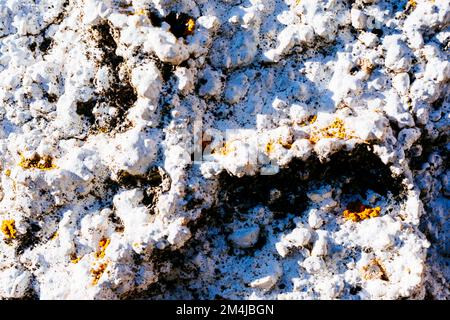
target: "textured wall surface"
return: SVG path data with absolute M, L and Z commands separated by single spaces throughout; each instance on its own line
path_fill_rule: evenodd
M 441 0 L 0 0 L 0 298 L 69 299 L 405 299 L 450 299 L 449 239 L 450 173 L 448 166 L 450 112 L 449 83 L 450 2 Z

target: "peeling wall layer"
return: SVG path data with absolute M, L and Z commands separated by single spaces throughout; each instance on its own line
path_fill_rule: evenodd
M 449 193 L 449 77 L 450 3 L 445 0 L 401 1 L 375 0 L 244 0 L 179 0 L 42 0 L 0 1 L 0 298 L 78 299 L 449 299 Z

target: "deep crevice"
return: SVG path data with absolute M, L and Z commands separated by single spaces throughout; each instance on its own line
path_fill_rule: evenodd
M 272 175 L 245 176 L 241 178 L 222 173 L 219 179 L 222 189 L 219 194 L 219 208 L 228 215 L 232 212 L 242 212 L 258 205 L 264 205 L 276 213 L 284 214 L 302 211 L 306 208 L 308 200 L 306 194 L 307 189 L 312 181 L 325 182 L 330 184 L 341 183 L 343 194 L 357 194 L 363 196 L 369 189 L 386 196 L 387 191 L 391 191 L 394 196 L 400 196 L 404 188 L 401 182 L 401 177 L 394 177 L 388 167 L 365 145 L 358 145 L 350 152 L 342 150 L 332 155 L 327 163 L 321 163 L 315 156 L 306 161 L 294 160 L 285 168 L 280 169 L 279 173 Z M 275 199 L 269 195 L 275 191 L 280 195 Z
M 130 82 L 129 75 L 121 70 L 124 59 L 116 54 L 117 44 L 114 38 L 112 27 L 106 22 L 102 22 L 92 28 L 94 38 L 102 52 L 102 64 L 108 66 L 112 72 L 111 86 L 106 91 L 102 92 L 86 102 L 77 102 L 77 114 L 82 115 L 89 122 L 91 131 L 96 131 L 109 132 L 115 129 L 119 131 L 124 131 L 129 124 L 126 120 L 126 116 L 128 109 L 132 107 L 138 98 L 134 88 Z M 94 114 L 94 108 L 105 110 L 113 108 L 118 112 L 114 115 L 111 115 L 106 112 Z

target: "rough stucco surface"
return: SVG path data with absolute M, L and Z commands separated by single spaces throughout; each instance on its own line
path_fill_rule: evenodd
M 450 3 L 446 0 L 387 1 L 379 0 L 39 0 L 0 0 L 0 298 L 71 299 L 134 299 L 449 299 L 449 220 L 450 172 L 448 168 Z

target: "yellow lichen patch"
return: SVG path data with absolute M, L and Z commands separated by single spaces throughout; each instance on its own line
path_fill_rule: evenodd
M 408 0 L 405 6 L 405 8 L 401 16 L 402 19 L 406 18 L 406 16 L 412 13 L 416 8 L 418 4 L 418 1 L 416 0 Z M 434 0 L 427 0 L 430 1 L 432 3 L 434 3 Z
M 290 142 L 285 141 L 280 137 L 277 142 L 282 146 L 287 149 L 290 149 L 292 145 Z
M 77 257 L 75 253 L 73 253 L 72 255 L 71 253 L 70 261 L 71 263 L 76 264 L 81 260 L 81 257 Z
M 105 252 L 110 243 L 110 239 L 107 239 L 103 238 L 103 239 L 99 241 L 99 250 L 96 254 L 96 257 L 99 259 L 103 258 L 105 256 Z
M 311 116 L 305 121 L 300 122 L 299 125 L 303 127 L 307 125 L 310 125 L 316 122 L 317 118 L 317 115 L 313 115 Z
M 275 149 L 276 144 L 278 144 L 282 146 L 282 147 L 286 149 L 290 149 L 292 145 L 290 142 L 285 139 L 284 139 L 281 137 L 280 137 L 275 141 L 271 139 L 265 146 L 264 150 L 267 155 L 271 154 Z
M 108 131 L 108 128 L 104 127 L 98 127 L 98 131 L 101 133 L 108 133 L 109 129 Z
M 21 153 L 20 156 L 21 159 L 18 165 L 24 169 L 34 169 L 45 170 L 49 170 L 57 168 L 57 167 L 53 162 L 53 158 L 49 156 L 45 156 L 41 157 L 40 155 L 36 154 L 31 158 L 25 158 Z
M 312 128 L 309 140 L 314 143 L 315 143 L 322 139 L 327 138 L 336 138 L 345 140 L 349 139 L 354 138 L 345 128 L 344 122 L 340 118 L 336 118 L 331 124 L 325 127 L 320 129 L 316 127 Z
M 5 175 L 8 177 L 10 177 L 11 173 L 11 170 L 10 169 L 6 169 L 5 171 Z
M 50 240 L 55 240 L 58 236 L 59 234 L 57 230 L 51 237 Z
M 377 259 L 372 259 L 369 263 L 368 265 L 362 267 L 361 271 L 362 275 L 362 277 L 366 280 L 370 280 L 379 279 L 387 281 L 388 279 L 385 268 L 384 267 L 382 263 Z
M 132 245 L 132 247 L 136 249 L 140 249 L 141 247 L 141 245 L 139 243 L 135 242 L 133 242 Z
M 414 8 L 417 6 L 417 1 L 415 0 L 408 0 L 407 7 L 410 6 Z
M 366 219 L 373 218 L 379 216 L 381 212 L 381 208 L 379 207 L 371 208 L 364 205 L 358 202 L 354 202 L 349 204 L 348 208 L 343 212 L 343 216 L 346 220 L 350 220 L 354 222 L 358 222 Z
M 185 31 L 186 35 L 194 34 L 193 33 L 195 29 L 195 20 L 193 18 L 189 18 L 186 23 L 186 33 Z
M 141 9 L 137 9 L 134 14 L 137 15 L 147 15 L 147 10 L 142 8 Z
M 92 281 L 92 285 L 97 285 L 100 279 L 105 271 L 107 267 L 107 263 L 105 262 L 106 263 L 101 263 L 97 268 L 93 268 L 90 272 L 93 278 Z
M 7 239 L 14 239 L 16 238 L 16 234 L 17 232 L 15 228 L 15 220 L 11 219 L 12 220 L 3 220 L 1 226 L 1 230 L 4 235 Z
M 270 141 L 266 144 L 265 149 L 266 154 L 269 154 L 273 152 L 274 150 L 274 143 L 271 141 Z
M 236 151 L 236 149 L 235 147 L 231 147 L 231 142 L 225 142 L 223 146 L 218 149 L 218 153 L 223 156 L 225 156 L 232 152 Z M 212 152 L 213 154 L 216 153 L 216 150 L 213 150 Z

